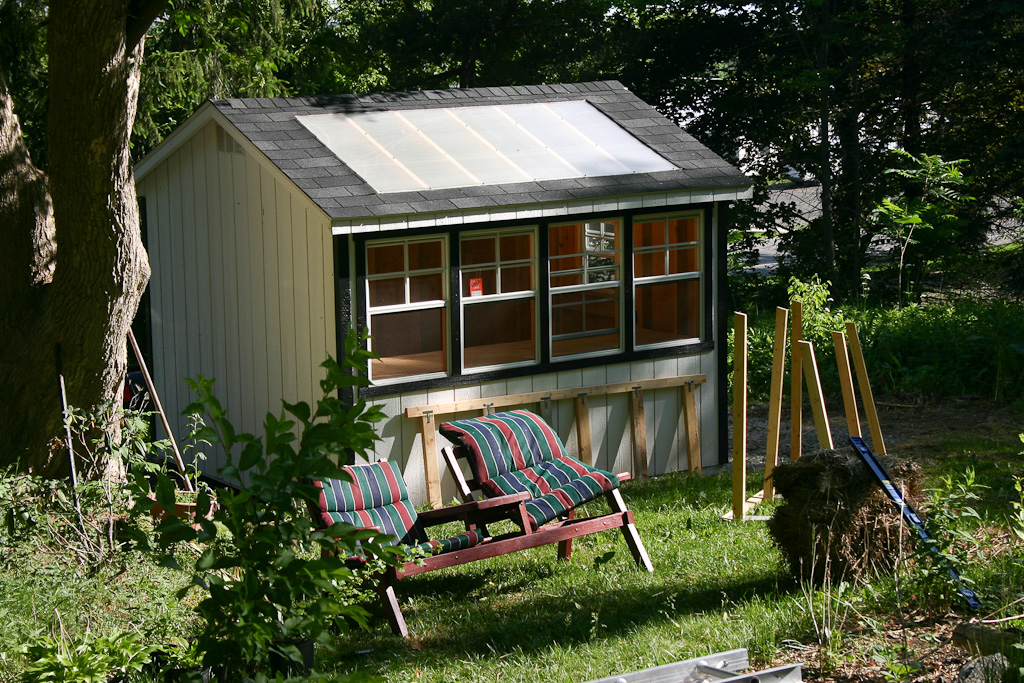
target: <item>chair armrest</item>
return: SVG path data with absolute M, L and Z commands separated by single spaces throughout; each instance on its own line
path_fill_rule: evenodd
M 620 472 L 615 474 L 621 484 L 621 482 L 632 480 L 632 476 L 631 472 Z
M 498 497 L 454 505 L 422 512 L 418 514 L 420 520 L 426 527 L 460 519 L 471 519 L 476 513 L 485 513 L 489 519 L 499 518 L 504 513 L 508 513 L 516 509 L 524 502 L 531 498 L 528 492 L 519 492 Z

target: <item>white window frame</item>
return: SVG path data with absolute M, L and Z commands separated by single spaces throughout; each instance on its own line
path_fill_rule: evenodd
M 445 309 L 445 322 L 442 331 L 445 342 L 447 371 L 436 372 L 382 379 L 374 379 L 372 375 L 373 362 L 369 364 L 368 370 L 369 380 L 375 385 L 399 384 L 413 380 L 426 380 L 449 376 L 451 372 L 451 312 L 450 271 L 448 239 L 447 234 L 435 234 L 419 237 L 386 239 L 367 241 L 364 245 L 364 263 L 369 264 L 369 249 L 400 244 L 404 246 L 404 259 L 403 270 L 373 275 L 366 273 L 363 295 L 368 333 L 368 349 L 373 352 L 373 315 L 439 309 Z M 370 283 L 376 280 L 393 279 L 400 276 L 404 278 L 405 303 L 375 307 L 370 305 Z M 442 265 L 437 268 L 410 270 L 409 265 L 409 244 L 441 241 Z M 411 303 L 410 277 L 441 273 L 443 299 L 423 301 Z
M 697 218 L 697 241 L 668 243 L 666 234 L 666 243 L 654 246 L 637 248 L 631 244 L 630 267 L 634 269 L 633 290 L 630 294 L 635 302 L 637 289 L 644 285 L 690 280 L 697 280 L 699 289 L 698 336 L 648 344 L 637 344 L 638 311 L 635 305 L 633 312 L 633 328 L 634 350 L 641 350 L 665 348 L 700 342 L 705 325 L 705 247 L 705 212 L 699 210 L 636 216 L 633 219 L 634 230 L 637 224 L 661 220 L 666 223 L 671 220 Z M 678 247 L 696 248 L 698 269 L 694 272 L 669 274 L 669 252 Z M 665 275 L 637 277 L 635 273 L 635 259 L 637 255 L 657 253 L 664 252 L 665 264 Z
M 620 217 L 568 221 L 551 224 L 549 230 L 563 226 L 584 224 L 584 239 L 592 237 L 605 238 L 607 233 L 603 227 L 596 233 L 590 224 L 615 223 L 617 231 L 618 253 L 619 260 L 617 265 L 612 267 L 618 272 L 615 280 L 588 283 L 590 273 L 594 270 L 609 270 L 607 266 L 595 268 L 589 266 L 587 257 L 609 252 L 605 250 L 588 251 L 586 244 L 582 253 L 551 255 L 550 250 L 550 243 L 546 245 L 548 260 L 548 295 L 547 299 L 548 333 L 546 341 L 550 360 L 553 363 L 584 358 L 600 357 L 622 353 L 625 347 L 625 331 L 623 326 L 625 287 L 624 270 L 626 257 L 633 258 L 627 251 L 624 238 L 624 219 Z M 619 343 L 617 348 L 555 356 L 554 351 L 554 344 L 556 337 L 553 331 L 555 310 L 554 299 L 556 295 L 590 291 L 597 289 L 607 289 L 612 287 L 618 289 L 617 317 L 619 321 L 618 333 Z M 566 258 L 573 256 L 583 256 L 582 268 L 554 272 L 551 265 L 552 260 Z M 583 284 L 556 286 L 552 284 L 552 277 L 568 275 L 575 273 L 582 273 Z M 595 331 L 572 336 L 578 339 L 587 336 L 596 336 L 603 331 Z
M 495 238 L 495 253 L 496 261 L 466 265 L 460 262 L 458 266 L 459 275 L 461 362 L 460 372 L 464 374 L 474 374 L 501 369 L 537 365 L 540 361 L 540 308 L 538 280 L 539 251 L 537 226 L 517 226 L 511 228 L 469 232 L 459 234 L 461 256 L 461 241 L 491 237 Z M 465 350 L 467 308 L 478 304 L 517 300 L 532 299 L 534 303 L 534 356 L 532 360 L 482 366 L 466 367 Z M 473 297 L 463 295 L 465 271 L 488 268 L 493 267 L 496 272 L 496 294 Z M 515 267 L 529 264 L 532 270 L 531 281 L 531 289 L 512 293 L 501 293 L 501 268 L 506 267 Z M 510 261 L 506 263 L 501 261 L 501 237 L 530 234 L 532 238 L 532 252 L 529 258 Z

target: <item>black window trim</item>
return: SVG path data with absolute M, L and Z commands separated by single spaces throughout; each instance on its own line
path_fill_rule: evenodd
M 357 392 L 361 398 L 374 399 L 409 393 L 476 385 L 499 380 L 643 360 L 692 355 L 715 350 L 715 323 L 721 314 L 714 305 L 715 280 L 724 274 L 714 272 L 714 253 L 725 241 L 720 239 L 717 245 L 713 242 L 716 202 L 709 202 L 597 212 L 572 216 L 567 215 L 488 222 L 478 224 L 420 228 L 401 231 L 401 237 L 413 238 L 428 235 L 448 234 L 450 293 L 449 352 L 451 368 L 461 368 L 461 292 L 458 288 L 459 235 L 476 230 L 497 230 L 526 225 L 537 226 L 538 252 L 538 299 L 545 309 L 539 316 L 540 359 L 538 363 L 498 369 L 361 387 Z M 622 281 L 624 290 L 623 331 L 625 348 L 632 349 L 634 344 L 632 287 L 634 283 L 633 272 L 632 232 L 634 217 L 702 211 L 703 276 L 703 332 L 701 340 L 672 346 L 627 351 L 621 354 L 583 357 L 552 361 L 545 341 L 550 333 L 546 309 L 550 293 L 546 275 L 548 270 L 547 249 L 541 247 L 548 240 L 548 225 L 615 217 L 622 219 L 624 245 L 628 245 L 628 266 L 624 261 Z M 336 236 L 342 239 L 352 239 L 355 247 L 355 274 L 349 274 L 356 283 L 352 290 L 357 296 L 366 288 L 365 265 L 365 243 L 384 239 L 399 238 L 399 234 L 366 232 Z M 367 311 L 364 306 L 356 306 L 356 329 L 368 329 Z M 348 249 L 338 249 L 339 256 Z M 351 306 L 346 306 L 346 313 L 351 313 Z

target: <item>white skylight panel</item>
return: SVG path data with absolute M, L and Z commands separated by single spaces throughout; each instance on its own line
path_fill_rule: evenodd
M 357 174 L 380 193 L 636 173 L 675 169 L 671 164 L 586 101 L 554 103 L 479 106 L 304 116 L 297 119 Z

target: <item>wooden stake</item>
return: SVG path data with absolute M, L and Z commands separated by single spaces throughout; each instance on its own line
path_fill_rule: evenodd
M 426 413 L 421 418 L 421 429 L 424 464 L 424 469 L 428 500 L 432 508 L 437 509 L 443 506 L 440 485 L 440 478 L 436 442 L 435 427 L 432 413 Z
M 802 339 L 802 302 L 794 300 L 791 304 L 792 311 L 791 352 L 791 447 L 790 451 L 791 461 L 797 461 L 802 456 L 802 437 L 803 427 L 802 404 L 803 400 L 802 389 L 803 384 L 802 361 L 802 355 L 799 351 L 799 343 Z
M 849 321 L 846 325 L 846 329 L 857 377 L 857 381 L 860 391 L 871 435 L 873 449 L 875 453 L 883 455 L 887 453 L 881 430 L 876 406 L 873 396 L 856 325 Z
M 575 413 L 577 432 L 578 455 L 580 460 L 586 464 L 593 466 L 593 455 L 592 451 L 589 406 L 586 393 L 580 393 L 575 399 Z
M 647 457 L 646 430 L 644 407 L 643 390 L 637 386 L 631 394 L 632 420 L 632 435 L 634 468 L 640 480 L 647 480 L 649 477 Z
M 764 481 L 763 500 L 768 501 L 774 499 L 774 488 L 772 476 L 773 471 L 778 461 L 782 399 L 782 392 L 785 369 L 786 338 L 788 315 L 788 310 L 777 306 L 776 315 L 772 370 L 770 386 L 769 413 L 767 429 L 767 442 Z
M 733 519 L 744 520 L 746 513 L 744 504 L 746 497 L 746 449 L 747 431 L 746 427 L 747 397 L 747 315 L 736 312 L 734 316 L 734 375 L 733 388 L 734 392 L 733 413 Z
M 816 428 L 819 447 L 825 449 L 833 449 L 834 445 L 827 416 L 821 384 L 812 343 L 805 341 L 800 341 L 799 346 L 803 355 L 802 362 Z
M 176 440 L 172 431 L 165 411 L 157 393 L 152 379 L 132 329 L 128 328 L 128 338 L 154 405 L 161 420 L 162 425 L 170 442 L 175 463 L 184 481 L 185 489 L 190 492 L 195 492 L 194 487 L 186 473 L 186 469 Z
M 832 335 L 836 356 L 845 414 L 849 435 L 861 437 L 861 429 L 852 376 L 845 337 L 842 331 L 833 331 Z
M 696 407 L 694 384 L 688 383 L 682 386 L 683 419 L 686 436 L 688 467 L 688 474 L 700 474 L 702 470 L 701 453 L 699 433 L 699 420 Z

